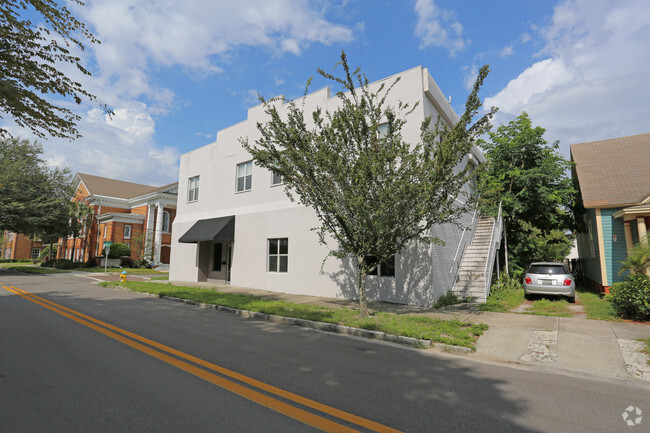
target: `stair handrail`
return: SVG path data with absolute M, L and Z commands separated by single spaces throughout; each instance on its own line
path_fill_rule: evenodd
M 454 276 L 451 281 L 451 284 L 449 290 L 453 290 L 458 278 L 458 273 L 460 269 L 459 260 L 459 251 L 461 260 L 465 250 L 467 246 L 467 242 L 463 243 L 464 238 L 466 233 L 470 227 L 475 228 L 477 219 L 479 202 L 477 196 L 477 200 L 473 214 L 471 222 L 468 226 L 464 227 L 457 247 L 455 255 L 453 259 L 452 264 L 449 271 L 449 275 L 453 272 L 455 267 L 455 272 Z M 461 245 L 463 246 L 462 251 L 461 250 Z
M 473 214 L 471 222 L 470 222 L 469 226 L 463 228 L 463 231 L 457 247 L 453 261 L 456 262 L 457 260 L 459 251 L 465 234 L 468 228 L 474 226 L 474 224 L 478 210 L 478 199 L 473 213 Z
M 503 223 L 502 210 L 502 202 L 500 202 L 497 216 L 493 225 L 489 245 L 488 255 L 486 258 L 486 264 L 484 272 L 485 278 L 485 289 L 486 297 L 489 295 L 492 272 L 496 255 L 496 245 L 500 243 L 500 239 L 502 232 Z M 495 231 L 498 230 L 497 236 L 495 236 Z

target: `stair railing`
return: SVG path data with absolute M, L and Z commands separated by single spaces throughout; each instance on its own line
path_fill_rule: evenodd
M 463 256 L 465 250 L 467 246 L 467 242 L 463 242 L 466 232 L 470 231 L 474 231 L 476 224 L 477 217 L 478 213 L 478 198 L 477 200 L 471 221 L 468 227 L 464 227 L 457 247 L 449 273 L 450 274 L 455 271 L 454 276 L 451 282 L 450 290 L 453 290 L 455 284 L 458 277 L 458 273 L 460 268 L 460 263 L 459 263 Z
M 502 204 L 500 201 L 497 217 L 492 228 L 489 246 L 488 255 L 486 259 L 486 264 L 484 272 L 485 278 L 485 289 L 486 299 L 490 292 L 491 281 L 495 258 L 499 248 L 503 227 Z

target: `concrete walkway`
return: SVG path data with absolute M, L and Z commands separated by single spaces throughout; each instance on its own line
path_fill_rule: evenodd
M 650 381 L 650 368 L 647 354 L 640 352 L 644 345 L 636 340 L 650 337 L 650 323 L 611 322 L 578 318 L 563 318 L 511 313 L 480 312 L 476 308 L 476 304 L 465 304 L 440 310 L 380 302 L 369 302 L 369 308 L 373 311 L 382 311 L 398 314 L 421 315 L 447 320 L 456 319 L 465 322 L 489 324 L 489 329 L 478 341 L 476 352 L 465 356 L 478 360 L 534 367 L 548 367 L 578 373 L 594 374 L 600 376 L 616 378 L 630 377 Z M 340 299 L 290 294 L 211 283 L 169 282 L 175 285 L 189 285 L 216 289 L 223 292 L 253 295 L 300 304 L 308 304 L 334 308 L 358 308 L 358 302 Z M 169 281 L 158 281 L 165 284 Z

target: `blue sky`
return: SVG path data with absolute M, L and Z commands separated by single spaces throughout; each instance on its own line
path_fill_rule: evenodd
M 229 1 L 215 0 L 87 0 L 85 7 L 69 6 L 103 43 L 90 46 L 80 55 L 93 73 L 93 78 L 78 77 L 88 88 L 116 111 L 111 120 L 89 101 L 72 108 L 83 118 L 78 128 L 84 137 L 73 142 L 55 139 L 43 141 L 47 159 L 54 165 L 70 167 L 73 172 L 82 172 L 159 186 L 177 180 L 179 155 L 214 141 L 217 131 L 245 119 L 248 107 L 257 104 L 257 92 L 267 97 L 283 94 L 288 97 L 301 96 L 306 80 L 320 67 L 330 70 L 344 48 L 352 65 L 361 66 L 371 82 L 419 65 L 426 66 L 444 93 L 451 96 L 454 109 L 460 114 L 477 69 L 487 63 L 492 70 L 480 94 L 486 105 L 500 108 L 494 124 L 506 123 L 526 109 L 535 125 L 547 128 L 547 141 L 560 140 L 562 153 L 568 156 L 568 144 L 649 132 L 650 11 L 645 0 L 490 1 L 448 0 L 343 0 L 338 1 L 254 0 Z M 15 135 L 33 138 L 4 119 L 3 124 Z M 315 77 L 312 91 L 328 84 Z

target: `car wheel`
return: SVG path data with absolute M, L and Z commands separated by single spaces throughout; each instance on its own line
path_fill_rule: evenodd
M 532 296 L 531 294 L 525 293 L 524 294 L 524 298 L 527 300 L 531 300 Z
M 568 297 L 568 302 L 573 304 L 574 302 L 575 304 L 576 297 L 575 299 L 575 295 L 571 297 Z

